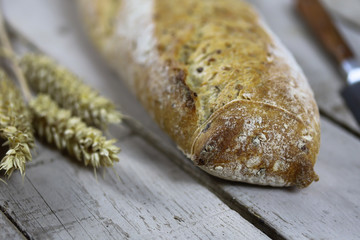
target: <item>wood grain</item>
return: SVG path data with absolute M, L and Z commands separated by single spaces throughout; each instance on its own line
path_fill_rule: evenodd
M 185 173 L 137 137 L 129 137 L 120 142 L 124 151 L 120 154 L 121 164 L 116 164 L 115 169 L 121 180 L 110 170 L 106 170 L 104 178 L 95 179 L 91 169 L 85 168 L 54 151 L 38 144 L 39 156 L 34 160 L 33 165 L 28 167 L 26 176 L 23 183 L 18 173 L 8 181 L 8 185 L 1 185 L 0 205 L 6 205 L 7 211 L 32 238 L 39 239 L 128 239 L 149 239 L 157 236 L 161 239 L 176 238 L 193 238 L 198 239 L 215 238 L 234 239 L 239 237 L 245 239 L 267 239 L 267 237 L 223 203 L 205 188 L 198 184 Z
M 25 238 L 11 222 L 4 214 L 3 212 L 0 212 L 0 230 L 1 228 L 0 235 L 0 239 L 9 239 L 16 240 L 25 239 Z M 0 184 L 2 184 L 1 182 Z

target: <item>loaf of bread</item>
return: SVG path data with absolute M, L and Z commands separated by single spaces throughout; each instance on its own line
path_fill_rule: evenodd
M 254 9 L 246 2 L 238 0 L 79 0 L 81 12 L 91 38 L 112 66 L 127 83 L 148 111 L 164 131 L 168 133 L 182 151 L 197 165 L 210 174 L 225 179 L 263 185 L 305 187 L 318 178 L 313 169 L 319 149 L 320 141 L 320 126 L 318 109 L 311 90 L 303 73 L 292 56 L 265 24 Z

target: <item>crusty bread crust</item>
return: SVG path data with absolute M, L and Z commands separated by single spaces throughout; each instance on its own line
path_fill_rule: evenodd
M 320 141 L 319 113 L 311 90 L 303 73 L 292 56 L 262 21 L 252 7 L 246 3 L 238 0 L 90 0 L 79 0 L 82 4 L 81 9 L 90 34 L 95 43 L 116 71 L 128 82 L 130 87 L 157 122 L 174 140 L 182 151 L 200 167 L 211 174 L 226 179 L 264 185 L 305 187 L 318 178 L 313 169 L 319 151 Z

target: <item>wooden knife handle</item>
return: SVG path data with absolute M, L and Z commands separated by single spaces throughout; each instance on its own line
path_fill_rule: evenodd
M 354 56 L 348 45 L 342 37 L 337 29 L 328 13 L 319 0 L 297 0 L 297 9 L 306 21 L 308 25 L 312 28 L 312 30 L 322 43 L 329 52 L 329 53 L 335 57 L 339 64 L 341 64 L 343 60 L 351 58 Z

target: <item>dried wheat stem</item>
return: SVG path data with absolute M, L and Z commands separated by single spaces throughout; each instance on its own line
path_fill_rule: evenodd
M 57 104 L 46 95 L 41 94 L 29 103 L 33 113 L 35 122 L 34 126 L 39 136 L 51 144 L 53 144 L 60 150 L 67 151 L 70 155 L 75 157 L 78 161 L 83 161 L 85 165 L 90 165 L 96 168 L 103 166 L 113 166 L 113 163 L 119 161 L 117 154 L 120 152 L 120 148 L 114 146 L 115 140 L 106 140 L 101 131 L 95 128 L 89 127 L 77 117 L 71 117 L 71 112 L 68 110 L 60 109 Z
M 30 149 L 34 147 L 34 139 L 31 124 L 31 118 L 30 113 L 22 99 L 21 94 L 14 84 L 10 81 L 4 72 L 0 70 L 0 138 L 4 140 L 3 146 L 9 148 L 0 162 L 0 170 L 5 170 L 5 173 L 9 178 L 15 169 L 19 169 L 23 176 L 25 173 L 25 163 L 32 160 Z
M 8 60 L 9 60 L 8 63 L 21 87 L 21 90 L 26 101 L 29 102 L 32 96 L 26 81 L 19 67 L 16 63 L 15 59 L 15 55 L 9 40 L 6 30 L 2 13 L 2 11 L 0 11 L 0 41 L 3 49 L 3 53 Z
M 76 76 L 66 69 L 60 66 L 46 56 L 40 55 L 28 54 L 23 57 L 20 62 L 20 65 L 32 89 L 40 93 L 44 93 L 48 94 L 62 107 L 71 110 L 74 115 L 78 116 L 89 125 L 105 128 L 111 123 L 119 123 L 121 119 L 121 115 L 120 112 L 116 111 L 115 106 L 111 101 L 102 96 L 96 91 L 84 83 Z

